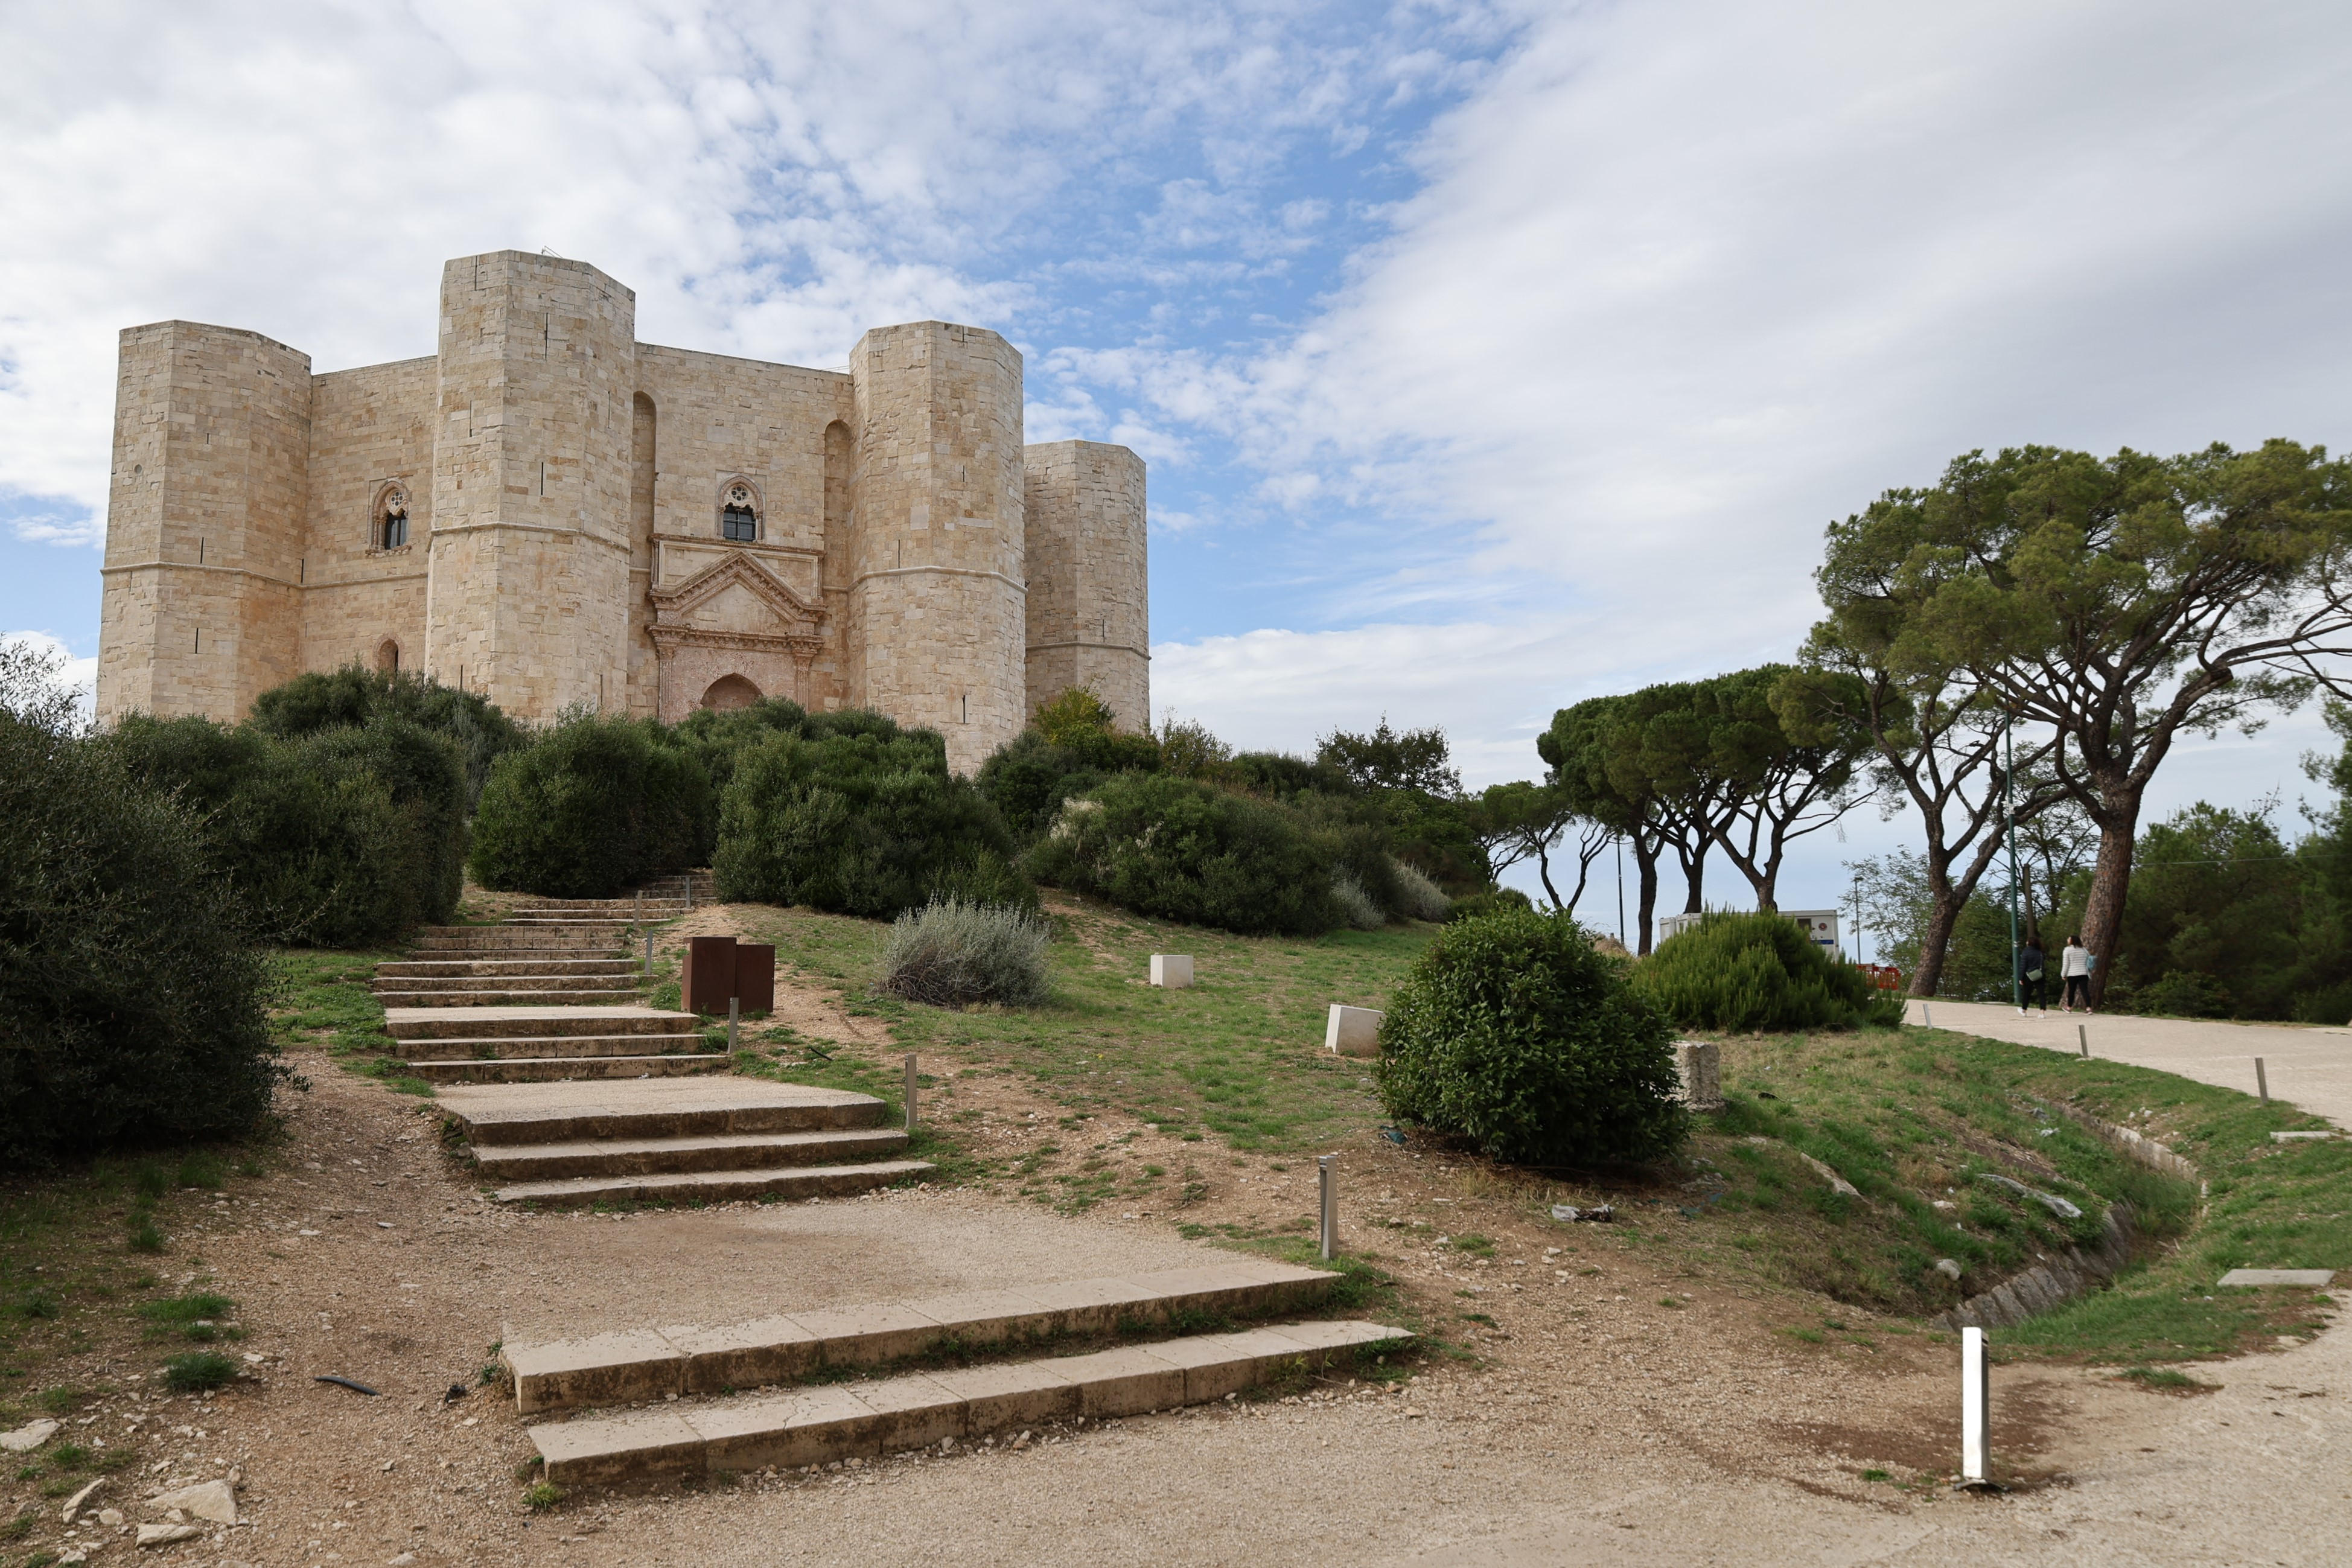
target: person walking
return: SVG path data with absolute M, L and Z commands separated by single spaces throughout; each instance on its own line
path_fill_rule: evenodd
M 2028 1004 L 2039 1007 L 2046 1017 L 2046 994 L 2044 990 L 2044 973 L 2045 957 L 2036 934 L 2029 932 L 2017 958 L 2017 977 L 2020 983 L 2020 1016 L 2028 1013 Z
M 2063 1011 L 2074 1012 L 2078 997 L 2082 1003 L 2081 1011 L 2092 1012 L 2088 982 L 2093 965 L 2092 953 L 2082 946 L 2079 935 L 2070 936 L 2063 951 L 2061 971 L 2064 987 L 2062 1006 Z

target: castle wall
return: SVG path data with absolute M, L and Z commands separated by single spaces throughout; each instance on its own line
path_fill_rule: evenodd
M 637 385 L 656 408 L 658 454 L 652 507 L 648 582 L 655 588 L 675 587 L 735 552 L 745 554 L 811 606 L 825 606 L 825 431 L 833 423 L 856 416 L 849 375 L 640 343 Z M 748 649 L 733 663 L 716 654 L 674 662 L 677 689 L 634 692 L 639 710 L 676 718 L 698 704 L 710 681 L 730 672 L 745 675 L 766 695 L 793 698 L 813 708 L 838 707 L 845 696 L 840 617 L 825 617 L 825 647 L 803 673 L 789 656 Z M 760 517 L 760 538 L 751 544 L 730 544 L 720 537 L 721 492 L 735 479 L 751 486 Z
M 1143 460 L 1127 447 L 1092 442 L 1066 441 L 1029 446 L 1024 454 L 1027 569 L 1026 694 L 1029 713 L 1071 687 L 1089 687 L 1111 707 L 1122 731 L 1150 729 L 1146 477 Z
M 430 552 L 434 412 L 437 390 L 437 361 L 426 357 L 313 376 L 311 385 L 311 442 L 301 580 L 301 668 L 320 671 L 352 662 L 377 668 L 387 643 L 396 649 L 399 668 L 421 668 L 425 656 L 427 563 Z M 406 497 L 409 511 L 408 543 L 389 551 L 380 544 L 379 501 L 393 485 Z
M 256 333 L 170 321 L 126 330 L 121 336 L 115 436 L 103 585 L 97 713 L 105 721 L 136 710 L 164 718 L 200 713 L 222 720 L 240 719 L 255 696 L 299 672 L 300 546 L 311 381 L 307 355 Z
M 425 666 L 438 679 L 478 691 L 517 717 L 543 721 L 570 707 L 617 708 L 627 700 L 630 570 L 629 505 L 635 380 L 633 292 L 583 262 L 508 250 L 449 262 L 443 276 Z
M 857 442 L 853 479 L 849 634 L 854 663 L 850 699 L 908 724 L 936 728 L 945 735 L 950 766 L 967 773 L 1019 731 L 1025 720 L 1021 358 L 1001 336 L 980 329 L 929 321 L 869 331 L 853 351 Z

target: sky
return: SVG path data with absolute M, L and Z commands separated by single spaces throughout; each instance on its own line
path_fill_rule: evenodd
M 432 353 L 440 263 L 504 247 L 583 258 L 635 289 L 644 340 L 833 367 L 866 326 L 939 316 L 999 330 L 1025 355 L 1028 438 L 1121 441 L 1150 463 L 1153 705 L 1246 746 L 1304 751 L 1332 728 L 1442 724 L 1473 786 L 1539 773 L 1532 742 L 1558 708 L 1589 696 L 1790 657 L 1818 612 L 1811 580 L 1825 527 L 1891 487 L 1930 482 L 1954 455 L 2020 443 L 2172 451 L 2283 436 L 2344 447 L 2352 422 L 2352 9 L 2338 3 L 2130 4 L 1361 4 L 1027 0 L 1022 5 L 583 1 L 92 4 L 0 11 L 0 630 L 55 640 L 86 679 L 96 647 L 116 331 L 171 316 L 252 329 L 306 351 L 320 371 Z M 2298 759 L 2326 739 L 2311 711 L 2182 750 L 2159 778 L 2152 808 L 2309 795 Z M 1866 806 L 1794 856 L 1782 905 L 1835 902 L 1849 859 L 1908 839 Z

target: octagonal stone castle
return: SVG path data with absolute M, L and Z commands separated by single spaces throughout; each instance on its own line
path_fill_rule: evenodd
M 657 346 L 635 340 L 633 291 L 581 261 L 504 250 L 446 264 L 436 356 L 314 375 L 306 354 L 249 331 L 174 321 L 122 332 L 104 577 L 97 712 L 242 718 L 257 695 L 299 673 L 347 664 L 412 669 L 485 695 L 518 719 L 542 722 L 575 707 L 675 721 L 692 710 L 783 695 L 817 710 L 863 706 L 945 734 L 951 765 L 966 773 L 1020 731 L 1036 704 L 1076 684 L 1092 687 L 1131 729 L 1149 725 L 1145 465 L 1130 449 L 1077 440 L 1024 447 L 1022 356 L 994 331 L 930 321 L 867 331 L 845 374 Z

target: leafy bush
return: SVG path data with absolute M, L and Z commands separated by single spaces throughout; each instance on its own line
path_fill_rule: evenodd
M 942 738 L 929 730 L 903 731 L 879 715 L 861 714 L 854 724 L 835 713 L 806 735 L 775 734 L 742 752 L 721 805 L 714 868 L 723 899 L 807 906 L 872 917 L 889 917 L 938 899 L 1034 907 L 1035 890 L 1013 868 L 1013 844 L 1000 816 L 975 784 L 949 772 Z
M 1066 802 L 1097 787 L 1106 775 L 1103 771 L 1087 763 L 1076 752 L 1052 743 L 1034 729 L 1022 733 L 984 761 L 975 781 L 1019 842 L 1032 842 L 1050 829 Z
M 1433 922 L 1444 921 L 1451 917 L 1453 902 L 1435 882 L 1410 862 L 1397 860 L 1392 863 L 1399 899 L 1394 911 L 1404 918 Z
M 1640 969 L 1643 986 L 1661 1009 L 1683 1027 L 1732 1031 L 1774 1032 L 1811 1028 L 1845 1028 L 1866 1023 L 1890 1027 L 1902 1022 L 1903 998 L 1876 989 L 1860 970 L 1827 953 L 1789 919 L 1771 912 L 1712 912 L 1659 945 Z
M 943 1008 L 989 1001 L 1010 1006 L 1030 1006 L 1045 1001 L 1050 993 L 1046 950 L 1051 930 L 1043 916 L 1017 908 L 975 904 L 950 898 L 898 915 L 883 950 L 880 990 Z
M 265 1012 L 271 981 L 266 956 L 252 940 L 247 910 L 210 859 L 205 835 L 189 809 L 136 778 L 110 749 L 53 726 L 41 715 L 0 704 L 0 1166 L 30 1165 L 110 1144 L 218 1136 L 247 1131 L 264 1117 L 284 1070 L 276 1059 Z
M 334 729 L 362 727 L 381 718 L 400 718 L 454 742 L 462 761 L 467 784 L 466 810 L 471 814 L 497 757 L 527 743 L 526 731 L 484 696 L 447 687 L 409 672 L 377 672 L 352 663 L 333 672 L 304 674 L 256 698 L 250 718 L 251 729 L 283 739 L 298 739 Z
M 1452 922 L 1505 910 L 1530 910 L 1534 907 L 1528 895 L 1518 889 L 1510 888 L 1497 888 L 1454 899 L 1447 905 L 1443 920 Z
M 560 898 L 603 898 L 695 863 L 711 811 L 709 783 L 701 764 L 656 726 L 615 718 L 574 714 L 540 736 L 528 748 L 501 756 L 494 766 L 476 816 L 471 866 L 483 887 Z
M 2226 1018 L 2232 1015 L 2232 1000 L 2226 987 L 2211 975 L 2193 970 L 2173 970 L 2129 994 L 2132 1010 L 2142 1015 L 2197 1018 Z M 2044 994 L 2057 987 L 2045 984 Z
M 237 889 L 258 928 L 272 940 L 288 944 L 355 948 L 393 940 L 416 924 L 447 919 L 461 891 L 466 840 L 466 783 L 457 743 L 397 716 L 385 715 L 362 726 L 320 730 L 286 741 L 253 728 L 223 726 L 196 716 L 160 721 L 133 714 L 99 742 L 143 783 L 175 795 L 197 815 L 218 865 Z
M 1686 1132 L 1686 1114 L 1672 1097 L 1679 1086 L 1672 1051 L 1675 1030 L 1632 980 L 1624 963 L 1595 952 L 1588 934 L 1567 917 L 1507 909 L 1448 924 L 1425 949 L 1392 997 L 1381 1027 L 1378 1082 L 1391 1114 L 1465 1140 L 1498 1160 L 1556 1166 L 1650 1159 L 1673 1150 Z
M 1339 918 L 1330 892 L 1331 859 L 1294 813 L 1270 803 L 1164 774 L 1128 773 L 1104 780 L 1086 799 L 1068 803 L 1053 830 L 1032 851 L 1026 866 L 1039 880 L 1099 896 L 1136 912 L 1243 933 L 1316 934 L 1329 930 Z
M 1344 868 L 1332 873 L 1331 891 L 1334 903 L 1344 923 L 1355 930 L 1378 930 L 1387 923 L 1386 913 L 1354 876 Z

